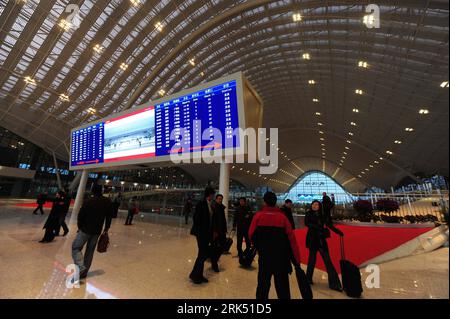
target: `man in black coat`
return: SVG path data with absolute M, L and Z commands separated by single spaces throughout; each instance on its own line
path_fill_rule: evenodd
M 68 227 L 65 221 L 67 215 L 70 207 L 72 197 L 71 199 L 69 188 L 68 190 L 67 187 L 64 191 L 64 203 L 63 210 L 60 215 L 59 222 L 60 226 L 58 228 L 56 232 L 56 236 L 59 236 L 61 227 L 62 227 L 64 232 L 62 236 L 66 236 L 69 231 Z
M 334 206 L 334 202 L 331 199 L 327 194 L 326 192 L 323 192 L 322 205 L 323 212 L 326 219 L 330 219 L 331 221 L 331 210 L 332 210 Z
M 38 206 L 36 208 L 33 212 L 34 215 L 37 215 L 37 211 L 40 210 L 42 216 L 44 214 L 43 207 L 43 206 L 46 202 L 47 201 L 48 193 L 42 193 L 37 196 L 37 200 L 36 202 Z
M 212 229 L 212 247 L 211 258 L 212 268 L 215 272 L 219 272 L 218 261 L 223 251 L 223 246 L 226 240 L 227 227 L 227 223 L 225 215 L 225 208 L 226 208 L 223 204 L 223 194 L 217 194 L 215 200 L 213 204 Z
M 213 213 L 212 202 L 215 190 L 207 186 L 204 193 L 204 199 L 197 203 L 193 218 L 193 225 L 190 234 L 196 236 L 198 248 L 197 258 L 189 278 L 196 284 L 200 284 L 208 281 L 203 275 L 204 267 L 204 263 L 210 254 L 210 244 L 212 240 L 212 223 Z
M 81 208 L 77 219 L 78 231 L 76 237 L 72 244 L 72 257 L 75 264 L 79 266 L 80 274 L 81 279 L 86 277 L 90 268 L 97 243 L 99 237 L 102 232 L 107 233 L 111 225 L 113 211 L 113 207 L 110 199 L 102 196 L 102 185 L 94 185 L 92 192 L 93 196 L 86 201 Z M 86 250 L 84 256 L 83 255 L 82 250 L 86 244 Z
M 285 204 L 280 208 L 289 221 L 291 225 L 292 229 L 295 229 L 295 223 L 293 218 L 292 207 L 293 203 L 292 200 L 288 199 L 286 199 L 285 202 Z
M 248 234 L 253 215 L 248 205 L 245 197 L 241 197 L 239 200 L 239 205 L 236 212 L 234 216 L 233 225 L 233 229 L 237 230 L 236 234 L 237 238 L 237 246 L 238 256 L 242 256 L 243 252 L 242 247 L 243 238 L 244 240 L 245 238 L 246 248 L 250 247 L 250 238 Z

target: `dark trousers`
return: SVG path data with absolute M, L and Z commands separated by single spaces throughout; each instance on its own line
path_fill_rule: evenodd
M 198 279 L 203 277 L 204 266 L 204 262 L 206 261 L 210 254 L 210 248 L 209 243 L 205 242 L 206 241 L 200 240 L 197 236 L 198 253 L 193 269 L 190 275 L 193 278 Z
M 133 212 L 129 211 L 126 219 L 125 225 L 131 225 L 133 220 L 134 215 Z
M 53 228 L 49 227 L 48 226 L 45 230 L 45 233 L 43 239 L 42 237 L 42 241 L 47 242 L 52 242 L 55 237 L 55 230 Z
M 324 239 L 322 245 L 316 249 L 309 249 L 309 256 L 307 270 L 306 275 L 309 281 L 312 282 L 313 274 L 315 266 L 317 252 L 319 252 L 323 260 L 327 270 L 329 287 L 332 288 L 340 288 L 341 284 L 336 270 L 333 265 L 328 251 L 328 247 L 326 242 Z
M 264 265 L 259 261 L 258 278 L 258 284 L 256 292 L 256 299 L 268 299 L 271 285 L 271 279 L 274 275 L 274 280 L 276 292 L 279 299 L 291 299 L 290 293 L 289 278 L 288 272 L 275 272 L 264 269 Z
M 42 215 L 43 215 L 44 213 L 43 208 L 43 204 L 38 204 L 38 205 L 34 211 L 33 210 L 33 214 L 36 214 L 39 209 Z
M 120 203 L 113 203 L 113 213 L 112 218 L 117 218 L 118 212 L 120 205 Z
M 59 227 L 57 229 L 56 234 L 59 235 L 60 233 L 61 227 L 62 227 L 65 234 L 69 232 L 69 230 L 67 225 L 65 221 L 66 216 L 64 213 L 64 215 L 60 217 L 59 222 Z
M 243 240 L 245 237 L 246 248 L 250 247 L 250 239 L 248 235 L 248 229 L 243 230 L 239 230 L 239 228 L 236 235 L 237 237 L 237 250 L 239 255 L 241 255 L 243 253 L 242 246 Z

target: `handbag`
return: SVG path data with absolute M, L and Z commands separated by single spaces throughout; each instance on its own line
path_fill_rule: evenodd
M 109 238 L 108 233 L 104 232 L 105 233 L 102 233 L 99 239 L 97 247 L 97 251 L 100 253 L 102 253 L 106 252 L 109 245 Z

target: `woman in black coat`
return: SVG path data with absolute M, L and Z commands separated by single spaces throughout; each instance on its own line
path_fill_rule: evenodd
M 64 192 L 60 191 L 56 194 L 56 198 L 53 201 L 53 205 L 49 215 L 43 228 L 45 231 L 44 237 L 38 242 L 42 243 L 47 243 L 53 241 L 55 234 L 58 230 L 60 225 L 60 220 L 61 216 L 65 214 L 65 207 Z
M 326 216 L 322 210 L 322 204 L 318 201 L 313 201 L 310 208 L 305 216 L 305 225 L 308 229 L 306 240 L 306 246 L 309 250 L 309 257 L 306 275 L 310 284 L 313 284 L 312 279 L 316 261 L 317 251 L 321 254 L 323 260 L 327 270 L 329 287 L 334 290 L 342 291 L 342 287 L 337 273 L 331 261 L 326 238 L 330 238 L 330 230 L 343 237 L 343 233 L 338 229 L 333 226 L 332 221 L 328 218 Z

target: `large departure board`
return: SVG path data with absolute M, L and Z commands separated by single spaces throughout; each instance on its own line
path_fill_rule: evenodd
M 232 76 L 206 84 L 154 102 L 150 102 L 119 114 L 105 118 L 90 125 L 72 130 L 71 135 L 71 169 L 79 169 L 87 167 L 117 166 L 131 164 L 164 161 L 170 160 L 170 155 L 174 153 L 188 153 L 229 148 L 237 149 L 243 144 L 239 135 L 235 129 L 240 127 L 245 128 L 243 100 L 243 76 L 239 73 Z

